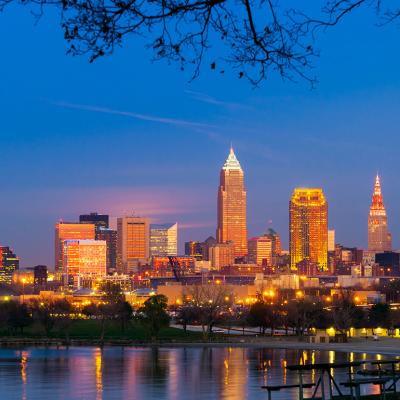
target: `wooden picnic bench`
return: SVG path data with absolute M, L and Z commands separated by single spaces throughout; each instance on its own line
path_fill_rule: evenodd
M 377 365 L 378 367 L 378 371 L 380 371 L 380 377 L 385 376 L 383 375 L 389 376 L 391 377 L 392 383 L 386 389 L 386 391 L 392 391 L 395 393 L 397 392 L 396 385 L 397 383 L 400 379 L 400 372 L 397 368 L 396 370 L 396 365 L 399 365 L 400 361 L 400 360 L 397 359 L 387 360 L 374 361 L 370 363 L 373 365 Z M 390 370 L 384 369 L 382 369 L 382 366 L 386 366 L 387 365 L 391 366 Z
M 385 400 L 386 396 L 385 384 L 392 379 L 389 377 L 377 377 L 373 378 L 352 379 L 348 381 L 339 383 L 343 386 L 351 389 L 354 388 L 355 396 L 356 400 L 361 400 L 361 389 L 360 391 L 361 386 L 366 384 L 379 385 L 380 389 L 380 395 L 381 399 Z
M 305 388 L 311 388 L 316 385 L 313 383 L 301 383 L 303 384 L 298 384 L 278 385 L 270 385 L 262 386 L 262 389 L 266 389 L 268 392 L 268 400 L 272 400 L 272 396 L 271 392 L 275 391 L 279 391 L 285 389 L 289 389 L 298 388 L 299 390 L 299 398 L 302 398 L 303 391 L 301 391 Z
M 285 367 L 291 371 L 297 371 L 299 374 L 299 384 L 302 385 L 303 373 L 306 371 L 310 371 L 314 370 L 320 373 L 311 398 L 316 400 L 318 388 L 320 392 L 320 397 L 322 400 L 333 399 L 334 395 L 334 388 L 339 396 L 344 396 L 332 373 L 332 370 L 339 369 L 347 369 L 349 380 L 350 382 L 352 379 L 352 368 L 361 366 L 366 361 L 355 361 L 353 362 L 322 363 L 298 365 L 292 365 Z M 327 377 L 329 394 L 326 397 L 324 380 L 325 376 Z M 302 400 L 304 398 L 302 393 L 299 393 L 299 399 Z M 352 397 L 352 388 L 350 388 L 351 392 Z

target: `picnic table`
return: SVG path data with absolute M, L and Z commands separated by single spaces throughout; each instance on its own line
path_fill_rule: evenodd
M 385 386 L 387 382 L 392 379 L 388 377 L 374 377 L 372 378 L 353 379 L 346 382 L 343 382 L 340 384 L 351 389 L 355 388 L 355 396 L 354 396 L 356 400 L 361 400 L 361 385 L 379 385 L 381 398 L 385 399 L 386 393 L 387 390 Z M 351 396 L 353 397 L 353 393 Z
M 355 367 L 359 367 L 367 361 L 355 361 L 353 362 L 321 363 L 310 364 L 292 365 L 285 367 L 290 371 L 296 371 L 299 375 L 299 400 L 304 400 L 303 387 L 303 373 L 307 371 L 318 371 L 319 376 L 311 398 L 315 398 L 319 388 L 320 390 L 320 397 L 322 400 L 333 399 L 333 390 L 336 389 L 338 395 L 343 396 L 342 392 L 332 373 L 332 370 L 339 369 L 347 369 L 348 378 L 349 382 L 353 380 L 352 375 L 352 369 Z M 325 390 L 325 375 L 328 379 L 329 397 L 326 397 Z M 351 395 L 353 395 L 353 388 L 350 386 Z
M 400 370 L 395 367 L 400 365 L 400 360 L 398 359 L 393 359 L 391 360 L 383 360 L 375 361 L 371 362 L 371 365 L 377 365 L 379 373 L 378 376 L 382 377 L 383 375 L 387 374 L 391 376 L 392 383 L 386 389 L 386 391 L 392 391 L 396 393 L 397 391 L 396 385 L 397 383 L 400 379 Z M 381 368 L 385 366 L 390 366 L 390 371 L 384 370 Z

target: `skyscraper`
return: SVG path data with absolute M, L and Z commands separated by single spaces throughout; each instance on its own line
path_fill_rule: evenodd
M 372 200 L 369 213 L 368 224 L 368 250 L 376 252 L 390 251 L 392 248 L 392 240 L 391 235 L 388 230 L 386 210 L 384 205 L 379 175 L 376 176 L 374 191 L 372 196 Z
M 229 155 L 222 168 L 220 174 L 220 185 L 218 191 L 218 201 L 217 216 L 218 220 L 217 233 L 217 242 L 222 243 L 233 242 L 234 246 L 234 253 L 235 257 L 244 257 L 247 253 L 247 234 L 246 211 L 246 193 L 244 185 L 244 175 L 240 164 L 236 157 L 231 147 Z
M 63 269 L 64 256 L 63 251 L 63 244 L 64 240 L 81 239 L 95 240 L 95 225 L 88 223 L 78 223 L 60 222 L 55 225 L 55 267 L 57 271 L 62 271 Z
M 90 212 L 92 213 L 80 215 L 79 220 L 82 223 L 91 223 L 95 224 L 97 230 L 101 227 L 104 228 L 109 228 L 109 215 L 101 214 L 96 213 L 98 212 Z
M 8 247 L 0 246 L 0 283 L 11 284 L 12 282 L 12 278 L 14 271 L 19 270 L 19 259 L 13 251 Z
M 106 242 L 101 240 L 64 240 L 63 245 L 63 253 L 64 257 L 63 268 L 64 283 L 73 283 L 73 286 L 80 288 L 80 279 L 88 278 L 101 277 L 106 276 Z
M 109 228 L 105 228 L 101 226 L 95 230 L 96 232 L 95 236 L 96 240 L 105 240 L 107 247 L 107 273 L 112 273 L 116 271 L 117 259 L 117 231 Z
M 122 217 L 117 219 L 117 230 L 118 234 L 117 243 L 117 270 L 121 273 L 132 273 L 138 265 L 147 263 L 149 259 L 150 236 L 149 221 L 150 219 L 132 216 L 130 217 Z
M 320 271 L 327 271 L 328 242 L 328 205 L 322 189 L 314 188 L 296 188 L 293 193 L 289 205 L 289 230 L 291 269 L 296 270 L 299 262 L 305 262 L 314 265 Z
M 177 256 L 178 250 L 177 241 L 178 223 L 170 223 L 168 224 L 150 224 L 150 256 Z
M 109 228 L 109 215 L 103 214 L 99 214 L 96 212 L 90 212 L 92 213 L 80 215 L 79 220 L 82 223 L 91 223 L 95 225 L 95 240 L 105 240 L 107 244 L 107 272 L 115 272 L 116 268 L 117 258 L 117 231 Z

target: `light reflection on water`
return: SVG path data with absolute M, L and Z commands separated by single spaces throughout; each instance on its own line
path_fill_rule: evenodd
M 389 357 L 353 353 L 327 352 L 299 350 L 244 348 L 192 347 L 184 348 L 128 348 L 110 347 L 102 349 L 96 348 L 77 347 L 68 349 L 42 348 L 31 348 L 20 350 L 0 349 L 0 399 L 25 399 L 29 400 L 70 399 L 106 400 L 111 399 L 146 399 L 169 400 L 202 399 L 206 400 L 223 399 L 235 400 L 250 399 L 266 399 L 266 392 L 260 389 L 261 385 L 297 383 L 298 375 L 285 369 L 285 365 L 321 362 L 331 362 L 384 359 Z M 297 399 L 297 390 L 274 393 L 273 399 Z M 339 381 L 346 380 L 346 370 L 337 370 L 334 377 Z M 303 381 L 315 381 L 318 377 L 318 373 L 310 372 Z M 364 388 L 371 393 L 377 389 Z

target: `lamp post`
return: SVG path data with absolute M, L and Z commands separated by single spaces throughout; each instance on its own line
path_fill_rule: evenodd
M 24 303 L 24 292 L 25 288 L 26 278 L 22 278 L 21 280 L 22 284 L 22 303 Z

